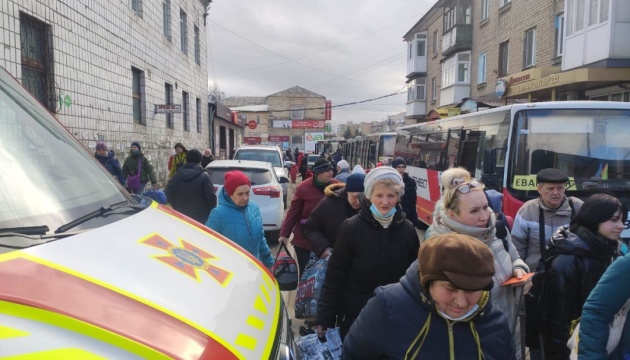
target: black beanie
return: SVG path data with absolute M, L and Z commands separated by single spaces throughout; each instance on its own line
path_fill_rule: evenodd
M 202 159 L 202 155 L 200 151 L 196 149 L 192 149 L 186 152 L 186 162 L 189 163 L 193 163 L 197 164 L 201 163 Z

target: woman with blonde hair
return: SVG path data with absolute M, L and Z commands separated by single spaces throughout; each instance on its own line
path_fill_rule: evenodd
M 484 190 L 485 186 L 480 181 L 473 179 L 465 169 L 459 168 L 452 168 L 442 173 L 442 182 L 444 189 L 442 196 L 433 216 L 433 222 L 425 234 L 425 239 L 441 234 L 457 233 L 471 236 L 486 244 L 493 251 L 496 272 L 493 277 L 494 283 L 491 293 L 494 304 L 506 313 L 514 337 L 517 350 L 521 345 L 520 332 L 517 320 L 517 310 L 519 305 L 512 287 L 500 285 L 513 277 L 522 278 L 530 269 L 519 256 L 515 247 L 512 243 L 508 232 L 505 239 L 497 238 L 496 219 L 495 215 L 490 207 Z M 522 355 L 518 351 L 516 356 Z

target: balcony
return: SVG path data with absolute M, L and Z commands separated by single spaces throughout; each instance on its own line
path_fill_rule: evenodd
M 421 118 L 425 116 L 426 114 L 426 101 L 418 100 L 413 100 L 415 101 L 407 102 L 406 107 L 406 117 L 411 118 Z
M 427 70 L 427 60 L 426 56 L 413 56 L 412 58 L 407 60 L 407 78 L 411 78 L 420 75 L 426 74 Z
M 453 53 L 466 50 L 470 50 L 472 45 L 472 24 L 460 24 L 456 25 L 447 32 L 442 36 L 442 56 L 448 56 Z

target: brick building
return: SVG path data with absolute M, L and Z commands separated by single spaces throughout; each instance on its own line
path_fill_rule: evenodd
M 3 2 L 0 12 L 4 21 L 0 22 L 0 39 L 5 49 L 0 55 L 0 64 L 14 76 L 58 118 L 87 148 L 92 150 L 98 140 L 105 141 L 120 160 L 125 159 L 132 141 L 140 141 L 145 153 L 154 165 L 162 186 L 167 178 L 166 166 L 169 153 L 175 143 L 182 142 L 189 148 L 207 148 L 210 141 L 207 95 L 207 39 L 204 19 L 210 0 L 117 1 L 99 0 L 76 0 L 62 3 L 54 0 L 8 0 Z M 161 111 L 178 111 L 174 113 L 162 113 L 157 111 L 156 105 L 175 105 L 160 107 Z
M 407 118 L 425 119 L 430 115 L 443 117 L 519 101 L 575 100 L 580 99 L 630 101 L 630 42 L 623 38 L 630 19 L 630 6 L 623 0 L 574 0 L 570 1 L 526 0 L 439 0 L 404 36 L 408 49 L 407 79 L 409 92 L 407 103 Z

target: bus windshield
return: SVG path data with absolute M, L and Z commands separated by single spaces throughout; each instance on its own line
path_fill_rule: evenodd
M 543 168 L 556 168 L 566 173 L 570 179 L 567 185 L 567 195 L 586 196 L 593 191 L 609 191 L 619 196 L 630 188 L 630 143 L 627 138 L 627 129 L 630 119 L 630 110 L 600 109 L 595 110 L 581 109 L 533 109 L 520 111 L 515 116 L 512 150 L 513 157 L 508 186 L 515 196 L 524 198 L 537 196 L 535 184 L 535 174 Z

